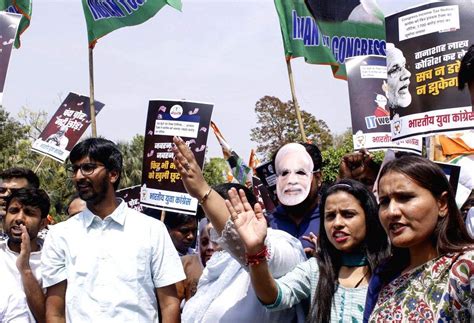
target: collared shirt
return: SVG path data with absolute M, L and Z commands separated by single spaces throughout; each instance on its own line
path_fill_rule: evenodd
M 310 212 L 307 216 L 305 216 L 300 224 L 296 224 L 289 216 L 285 210 L 282 206 L 278 206 L 275 210 L 269 217 L 269 223 L 271 228 L 276 229 L 282 230 L 297 238 L 302 242 L 303 248 L 313 248 L 314 250 L 314 245 L 307 241 L 301 238 L 304 236 L 309 236 L 309 233 L 312 232 L 316 235 L 319 235 L 320 220 L 319 207 L 317 207 Z
M 103 220 L 87 209 L 66 221 L 50 227 L 50 231 L 44 243 L 42 261 L 43 285 L 48 287 L 67 280 L 66 301 L 66 314 L 68 322 L 158 322 L 157 302 L 155 289 L 173 284 L 185 278 L 181 262 L 163 223 L 129 208 L 122 201 L 115 211 Z
M 8 239 L 5 241 L 0 241 L 0 294 L 2 294 L 2 298 L 0 301 L 0 322 L 8 322 L 7 318 L 13 318 L 20 317 L 24 319 L 20 322 L 36 322 L 32 313 L 28 307 L 20 273 L 16 265 L 17 258 L 19 254 L 11 250 L 8 245 Z M 41 286 L 41 272 L 40 268 L 41 256 L 41 251 L 30 252 L 30 258 L 29 262 L 34 276 L 38 281 Z M 10 305 L 7 307 L 2 308 L 7 301 L 10 302 L 16 302 L 15 306 Z

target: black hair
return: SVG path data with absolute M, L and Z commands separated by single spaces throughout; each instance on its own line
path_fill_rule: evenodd
M 435 199 L 440 199 L 443 193 L 447 192 L 447 207 L 448 213 L 443 217 L 439 217 L 437 224 L 430 238 L 439 255 L 454 252 L 461 252 L 468 248 L 472 249 L 474 241 L 469 235 L 466 228 L 459 210 L 456 204 L 455 196 L 447 178 L 442 169 L 435 163 L 423 157 L 412 155 L 405 155 L 387 163 L 380 172 L 378 185 L 380 193 L 380 182 L 383 176 L 391 172 L 399 173 L 405 175 L 421 187 L 429 191 Z M 387 264 L 386 269 L 381 275 L 382 280 L 386 283 L 397 273 L 401 272 L 409 263 L 409 250 L 406 248 L 399 248 L 391 245 L 392 256 Z
M 471 45 L 464 56 L 461 62 L 460 68 L 458 74 L 458 86 L 459 90 L 463 90 L 464 88 L 466 83 L 470 83 L 474 81 L 474 45 Z
M 193 215 L 186 214 L 167 211 L 165 216 L 164 223 L 168 229 L 169 230 L 175 229 L 176 228 L 180 226 L 193 221 L 197 223 L 197 218 Z
M 214 186 L 213 187 L 214 191 L 216 191 L 219 195 L 225 199 L 229 198 L 228 192 L 231 188 L 235 188 L 238 192 L 241 188 L 243 190 L 249 203 L 252 207 L 252 209 L 257 202 L 257 200 L 254 194 L 245 186 L 240 184 L 234 183 L 221 183 L 223 184 L 218 184 Z
M 314 144 L 310 143 L 306 143 L 300 142 L 299 144 L 303 145 L 306 150 L 310 156 L 313 162 L 313 171 L 321 171 L 322 166 L 323 162 L 321 152 L 318 147 Z M 275 160 L 278 153 L 281 148 L 287 144 L 283 144 L 285 145 L 280 146 L 277 150 L 272 156 L 271 162 L 274 169 L 275 171 L 276 169 Z
M 49 213 L 50 207 L 50 200 L 47 193 L 44 190 L 36 188 L 23 188 L 19 189 L 12 190 L 12 192 L 6 199 L 6 207 L 7 213 L 9 207 L 11 203 L 15 200 L 24 206 L 28 206 L 32 207 L 39 208 L 41 212 L 41 219 L 46 218 Z
M 123 163 L 122 155 L 116 144 L 111 141 L 104 138 L 88 138 L 75 145 L 69 156 L 70 163 L 75 163 L 83 158 L 88 157 L 93 160 L 102 163 L 108 171 L 118 171 L 118 178 L 114 185 L 115 191 L 118 187 L 120 182 Z
M 331 195 L 341 191 L 350 194 L 357 200 L 364 211 L 365 215 L 366 235 L 358 250 L 364 254 L 368 260 L 368 264 L 370 273 L 387 257 L 388 241 L 386 234 L 379 220 L 377 202 L 375 196 L 360 182 L 350 179 L 342 179 L 329 186 L 322 195 L 320 207 L 320 214 L 321 222 L 318 240 L 319 246 L 316 254 L 319 270 L 319 277 L 308 320 L 312 322 L 331 322 L 331 308 L 334 301 L 334 295 L 337 288 L 337 280 L 339 271 L 342 265 L 341 259 L 343 253 L 334 247 L 334 245 L 330 242 L 324 227 L 325 214 L 324 211 L 327 198 Z
M 0 173 L 0 179 L 6 180 L 10 180 L 16 178 L 23 178 L 27 180 L 29 189 L 30 188 L 36 188 L 38 189 L 40 185 L 40 182 L 38 177 L 32 170 L 24 168 L 17 167 L 13 167 L 2 171 Z

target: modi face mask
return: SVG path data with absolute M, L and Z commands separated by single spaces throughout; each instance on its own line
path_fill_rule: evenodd
M 278 198 L 281 204 L 288 206 L 294 206 L 304 201 L 309 194 L 313 177 L 313 169 L 314 165 L 310 156 L 302 144 L 291 143 L 282 147 L 278 152 L 275 159 L 275 165 L 277 176 L 277 181 L 276 186 Z

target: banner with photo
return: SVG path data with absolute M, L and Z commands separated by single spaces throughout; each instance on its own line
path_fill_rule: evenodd
M 12 50 L 13 44 L 14 43 L 18 28 L 22 16 L 18 14 L 7 13 L 5 12 L 0 12 L 0 41 L 1 39 L 0 48 L 0 105 L 2 105 L 3 98 L 3 94 L 7 72 Z
M 192 198 L 186 191 L 173 161 L 174 154 L 171 149 L 173 144 L 172 140 L 174 136 L 179 136 L 183 139 L 194 154 L 199 165 L 202 169 L 205 156 L 207 139 L 213 106 L 212 104 L 184 101 L 160 100 L 151 100 L 149 104 L 146 126 L 144 149 L 141 193 L 140 198 L 141 202 L 144 206 L 158 209 L 190 214 L 196 214 L 197 206 L 197 199 Z
M 408 151 L 421 154 L 422 150 L 422 141 L 421 137 L 410 138 L 396 141 L 392 141 L 390 125 L 390 114 L 384 90 L 387 76 L 386 60 L 384 56 L 369 55 L 350 58 L 346 59 L 346 68 L 347 72 L 353 135 L 353 144 L 356 151 L 363 148 L 370 150 L 390 149 Z
M 79 140 L 91 122 L 90 113 L 90 101 L 89 97 L 80 95 L 73 93 L 69 93 L 38 138 L 32 145 L 32 150 L 39 153 L 50 157 L 60 162 L 65 162 L 70 152 Z M 95 101 L 96 116 L 105 105 L 98 101 Z
M 285 53 L 287 60 L 298 57 L 304 57 L 306 63 L 330 65 L 334 76 L 341 79 L 346 79 L 345 58 L 362 55 L 385 55 L 385 40 L 384 17 L 375 0 L 317 0 L 291 0 L 274 0 L 279 19 Z
M 421 135 L 432 135 L 437 133 L 472 129 L 474 125 L 474 116 L 468 91 L 459 92 L 457 78 L 461 60 L 472 42 L 472 35 L 474 28 L 474 3 L 469 1 L 457 1 L 452 0 L 431 3 L 409 9 L 386 18 L 387 45 L 387 82 L 386 95 L 391 112 L 391 129 L 392 135 L 395 140 Z

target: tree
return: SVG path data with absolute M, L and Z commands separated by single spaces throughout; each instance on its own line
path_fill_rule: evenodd
M 121 179 L 119 188 L 124 188 L 141 184 L 142 178 L 143 155 L 144 143 L 144 136 L 136 134 L 130 142 L 119 142 L 118 145 L 119 149 L 122 153 L 123 159 L 123 167 Z
M 352 129 L 348 128 L 345 132 L 339 135 L 335 136 L 334 141 L 334 146 L 322 151 L 323 163 L 322 171 L 323 175 L 323 181 L 328 182 L 332 182 L 336 180 L 339 172 L 339 166 L 343 156 L 353 152 L 353 140 Z M 374 152 L 371 152 L 372 158 L 376 163 L 381 164 L 383 160 L 385 153 L 384 151 L 378 151 Z
M 226 176 L 227 172 L 229 171 L 229 167 L 226 161 L 222 158 L 215 157 L 217 158 L 210 158 L 210 160 L 205 162 L 203 169 L 203 174 L 208 184 L 212 186 L 223 183 L 227 181 Z
M 338 175 L 339 169 L 339 165 L 341 161 L 343 156 L 353 151 L 352 131 L 351 127 L 342 134 L 335 137 L 335 145 L 328 148 L 322 151 L 323 165 L 322 169 L 323 181 L 326 182 L 332 182 L 336 180 Z
M 52 207 L 51 213 L 57 221 L 68 199 L 74 193 L 74 188 L 71 180 L 67 175 L 63 164 L 31 151 L 31 146 L 32 142 L 40 133 L 46 125 L 47 113 L 43 111 L 37 112 L 32 111 L 27 108 L 23 108 L 19 115 L 22 122 L 10 118 L 8 113 L 0 106 L 0 168 L 4 169 L 12 167 L 24 167 L 30 169 L 35 170 L 40 180 L 41 186 L 48 194 L 50 198 Z
M 28 140 L 27 133 L 28 135 L 28 127 L 24 125 L 10 117 L 9 113 L 0 105 L 0 169 L 8 168 L 12 164 L 12 160 L 16 154 L 22 141 Z
M 255 111 L 257 115 L 257 127 L 251 129 L 251 139 L 258 143 L 257 153 L 266 157 L 270 157 L 280 146 L 289 142 L 296 142 L 301 141 L 301 136 L 293 102 L 289 101 L 284 103 L 278 98 L 270 96 L 265 96 L 256 103 Z M 301 109 L 301 115 L 307 140 L 313 142 L 322 150 L 332 146 L 333 137 L 326 123 L 322 120 L 317 119 L 311 114 Z

